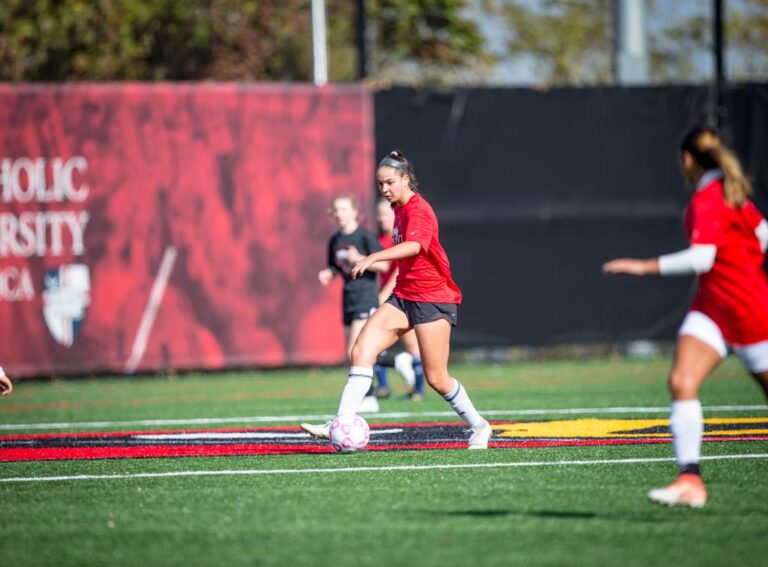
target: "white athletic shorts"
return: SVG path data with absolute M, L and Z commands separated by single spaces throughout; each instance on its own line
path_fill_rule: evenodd
M 726 356 L 730 347 L 750 372 L 761 372 L 768 371 L 768 341 L 764 341 L 747 345 L 735 345 L 727 343 L 719 327 L 710 317 L 698 311 L 690 311 L 685 318 L 678 333 L 679 336 L 688 335 L 698 338 L 716 350 L 722 358 Z

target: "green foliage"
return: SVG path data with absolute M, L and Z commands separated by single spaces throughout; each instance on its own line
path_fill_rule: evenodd
M 0 4 L 0 80 L 238 80 L 309 81 L 312 75 L 311 16 L 310 0 L 7 0 Z M 372 71 L 384 77 L 395 62 L 407 61 L 417 67 L 423 65 L 441 69 L 456 68 L 481 55 L 483 40 L 473 24 L 461 16 L 466 0 L 369 0 L 371 28 L 376 31 L 369 47 L 374 56 Z M 357 79 L 356 19 L 357 3 L 349 0 L 326 0 L 326 16 L 328 28 L 329 73 L 331 81 L 349 81 Z M 407 76 L 394 72 L 395 76 L 408 80 Z
M 612 21 L 611 0 L 543 0 L 535 4 L 518 0 L 486 0 L 484 4 L 489 9 L 501 15 L 508 23 L 512 36 L 508 46 L 509 53 L 515 57 L 526 56 L 533 57 L 538 70 L 538 80 L 543 86 L 604 84 L 613 82 L 612 42 Z
M 756 81 L 768 79 L 768 0 L 732 0 L 725 3 L 725 20 L 724 39 L 726 54 L 726 74 L 729 79 L 735 81 Z M 650 51 L 652 74 L 658 80 L 662 82 L 713 78 L 712 64 L 697 78 L 696 74 L 695 57 L 703 53 L 710 53 L 713 47 L 713 25 L 709 11 L 692 15 L 682 21 L 665 26 L 651 37 L 651 47 Z M 655 0 L 654 8 L 659 9 L 659 0 Z

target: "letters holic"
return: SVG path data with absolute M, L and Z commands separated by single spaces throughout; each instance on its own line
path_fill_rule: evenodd
M 66 159 L 59 157 L 54 158 L 49 161 L 44 158 L 33 159 L 25 157 L 14 159 L 5 158 L 0 161 L 0 197 L 5 204 L 13 201 L 28 203 L 34 201 L 42 203 L 67 201 L 74 202 L 83 202 L 88 196 L 90 188 L 84 181 L 77 185 L 74 178 L 84 176 L 88 168 L 87 160 L 81 156 L 74 156 Z

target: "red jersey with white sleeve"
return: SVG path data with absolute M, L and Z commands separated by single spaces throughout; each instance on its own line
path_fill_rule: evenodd
M 716 258 L 710 271 L 700 275 L 696 294 L 690 310 L 703 312 L 718 325 L 726 341 L 733 345 L 741 346 L 768 340 L 768 277 L 763 269 L 764 255 L 755 230 L 764 218 L 750 201 L 735 209 L 726 202 L 723 193 L 722 177 L 716 177 L 701 184 L 691 201 L 685 215 L 685 227 L 691 244 L 715 245 L 717 249 Z
M 392 240 L 394 245 L 408 241 L 418 242 L 422 248 L 416 256 L 396 260 L 398 274 L 393 294 L 402 299 L 422 302 L 459 304 L 462 298 L 461 291 L 451 277 L 449 260 L 438 238 L 438 224 L 436 216 L 432 208 L 420 194 L 414 194 L 403 206 L 394 206 L 395 220 Z

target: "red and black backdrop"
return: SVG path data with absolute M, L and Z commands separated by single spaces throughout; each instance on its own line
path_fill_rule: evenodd
M 324 364 L 342 361 L 344 353 L 339 284 L 322 289 L 315 276 L 325 261 L 326 241 L 335 228 L 327 212 L 333 194 L 356 193 L 366 211 L 371 205 L 374 164 L 371 95 L 358 86 L 317 89 L 303 85 L 108 84 L 104 85 L 0 85 L 0 363 L 13 375 L 67 374 L 112 371 Z

